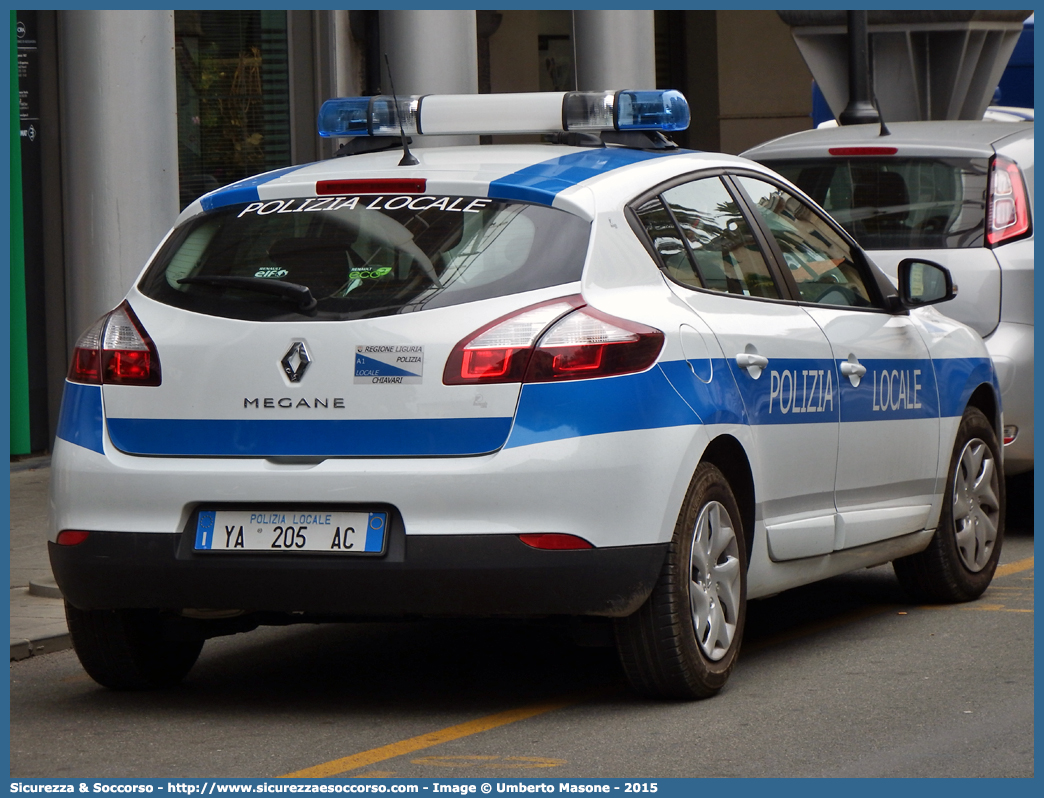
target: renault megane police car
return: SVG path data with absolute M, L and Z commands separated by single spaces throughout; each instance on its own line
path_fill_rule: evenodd
M 108 688 L 135 689 L 176 683 L 190 670 L 206 638 L 275 623 L 438 616 L 601 616 L 612 618 L 623 666 L 637 691 L 654 696 L 706 697 L 723 687 L 740 650 L 747 600 L 859 568 L 890 562 L 911 593 L 935 601 L 965 601 L 983 593 L 997 565 L 1004 528 L 1000 398 L 994 368 L 979 336 L 929 307 L 957 293 L 945 268 L 912 258 L 900 265 L 898 293 L 845 232 L 800 191 L 769 169 L 733 156 L 679 150 L 662 134 L 688 125 L 688 106 L 677 91 L 623 91 L 510 95 L 347 98 L 324 105 L 320 133 L 353 138 L 343 158 L 266 173 L 208 194 L 185 210 L 122 303 L 81 335 L 72 358 L 52 461 L 51 561 L 64 595 L 74 648 L 89 675 Z M 562 143 L 403 150 L 405 134 L 542 133 Z

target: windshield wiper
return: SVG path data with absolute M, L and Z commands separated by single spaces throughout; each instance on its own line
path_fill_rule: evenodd
M 190 276 L 178 280 L 178 284 L 195 284 L 216 287 L 230 287 L 244 289 L 272 295 L 297 302 L 300 310 L 307 313 L 314 311 L 317 306 L 317 301 L 307 286 L 286 282 L 282 282 L 264 278 L 253 277 L 218 275 L 208 276 Z

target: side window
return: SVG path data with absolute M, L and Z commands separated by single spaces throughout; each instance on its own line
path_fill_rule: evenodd
M 705 178 L 680 185 L 665 191 L 661 196 L 662 204 L 658 213 L 641 215 L 652 203 L 648 204 L 639 211 L 639 215 L 654 241 L 667 239 L 662 229 L 671 229 L 671 245 L 676 251 L 678 243 L 689 262 L 686 267 L 679 254 L 672 260 L 662 255 L 666 271 L 674 280 L 697 287 L 745 296 L 776 298 L 781 296 L 750 228 L 736 203 L 719 178 Z
M 738 176 L 737 180 L 748 194 L 767 225 L 779 246 L 791 274 L 796 283 L 801 300 L 825 305 L 867 307 L 873 305 L 869 276 L 862 274 L 852 254 L 850 246 L 822 217 L 803 202 L 779 187 L 754 178 Z
M 701 287 L 701 281 L 695 271 L 686 246 L 673 220 L 660 199 L 656 198 L 642 205 L 637 211 L 637 215 L 648 234 L 666 272 L 673 280 L 691 287 Z

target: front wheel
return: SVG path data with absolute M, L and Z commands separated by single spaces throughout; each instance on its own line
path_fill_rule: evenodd
M 930 544 L 923 552 L 895 560 L 893 566 L 901 584 L 917 601 L 962 602 L 977 599 L 990 584 L 1000 556 L 1005 520 L 1005 485 L 1001 464 L 1001 451 L 992 427 L 981 411 L 970 406 L 963 415 L 953 450 L 939 524 Z
M 633 615 L 615 621 L 618 652 L 627 677 L 636 691 L 649 697 L 692 699 L 712 697 L 724 686 L 736 662 L 742 637 L 746 610 L 746 549 L 739 506 L 723 473 L 710 463 L 702 463 L 696 470 L 683 505 L 660 577 L 649 598 Z
M 73 648 L 88 675 L 101 685 L 116 690 L 141 690 L 168 687 L 180 682 L 196 662 L 203 645 L 203 640 L 170 640 L 163 636 L 160 616 L 157 611 L 128 609 L 110 610 L 81 610 L 65 602 L 66 616 Z

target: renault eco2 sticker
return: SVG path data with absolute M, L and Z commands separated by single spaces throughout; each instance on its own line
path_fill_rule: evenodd
M 418 345 L 356 345 L 354 384 L 420 384 L 422 380 L 424 348 Z

